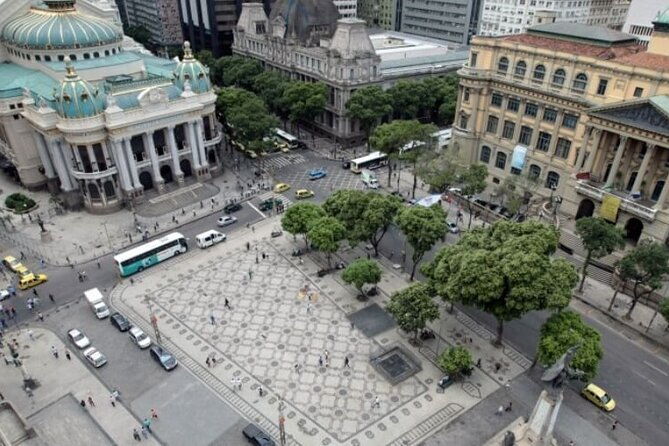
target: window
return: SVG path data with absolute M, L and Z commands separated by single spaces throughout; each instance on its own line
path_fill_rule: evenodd
M 513 138 L 515 131 L 515 123 L 507 120 L 504 123 L 502 135 L 503 138 L 509 139 L 513 139 Z
M 547 175 L 545 185 L 545 187 L 554 189 L 558 189 L 557 188 L 559 184 L 560 175 L 553 171 L 549 171 Z
M 536 149 L 544 152 L 548 152 L 550 146 L 551 140 L 551 134 L 550 134 L 546 132 L 540 132 L 538 138 Z
M 571 129 L 575 129 L 578 121 L 578 116 L 570 114 L 565 113 L 563 117 L 562 124 L 563 127 Z
M 536 117 L 538 112 L 538 108 L 537 104 L 527 103 L 525 107 L 525 115 L 528 116 L 532 117 Z
M 501 94 L 497 93 L 493 93 L 491 97 L 491 105 L 497 107 L 502 107 L 503 97 Z
M 545 66 L 540 64 L 535 67 L 533 74 L 533 80 L 539 82 L 543 82 L 545 75 L 546 71 Z
M 644 89 L 640 87 L 636 87 L 633 94 L 634 97 L 642 97 Z
M 498 63 L 497 69 L 498 73 L 502 74 L 506 74 L 508 70 L 509 66 L 509 61 L 507 57 L 501 57 Z
M 520 104 L 520 100 L 516 98 L 509 98 L 507 102 L 507 108 L 509 111 L 516 112 L 519 110 Z
M 471 53 L 470 62 L 470 67 L 476 67 L 477 63 L 477 58 L 478 54 L 473 52 Z
M 491 154 L 491 149 L 487 146 L 483 146 L 481 149 L 480 157 L 480 161 L 486 164 L 488 164 L 490 160 Z
M 549 122 L 556 122 L 557 118 L 557 110 L 553 109 L 546 108 L 544 111 L 543 116 L 543 120 Z
M 464 88 L 463 95 L 463 102 L 468 103 L 469 101 L 470 93 L 470 89 L 468 88 Z
M 495 116 L 489 115 L 486 127 L 486 132 L 496 134 L 497 132 L 498 125 L 499 119 Z
M 35 55 L 35 60 L 37 61 L 41 61 L 41 56 L 39 55 Z
M 518 142 L 526 146 L 529 146 L 531 142 L 533 131 L 534 130 L 530 127 L 526 126 L 522 126 L 521 128 Z
M 571 141 L 564 138 L 558 138 L 555 151 L 555 156 L 564 159 L 568 158 L 571 146 Z
M 514 75 L 517 77 L 522 78 L 526 75 L 527 66 L 525 62 L 521 60 L 517 63 L 514 71 Z
M 51 57 L 50 55 L 46 55 L 45 54 L 44 59 L 46 62 L 50 62 L 51 61 Z
M 583 73 L 579 73 L 575 78 L 572 84 L 572 89 L 578 92 L 584 92 L 586 88 L 587 84 L 587 76 Z
M 554 72 L 552 80 L 552 83 L 554 87 L 558 87 L 560 88 L 564 85 L 566 77 L 566 73 L 564 69 L 559 69 Z
M 529 166 L 528 177 L 528 178 L 532 180 L 536 180 L 540 177 L 541 173 L 541 169 L 538 165 L 533 164 Z
M 506 164 L 507 156 L 506 154 L 502 152 L 498 152 L 496 158 L 495 166 L 496 168 L 504 170 Z
M 460 117 L 460 128 L 465 129 L 467 129 L 468 121 L 468 116 L 464 114 L 463 113 Z
M 651 200 L 655 201 L 659 200 L 659 198 L 665 185 L 665 180 L 661 180 L 656 183 L 656 184 L 651 195 Z
M 632 172 L 632 174 L 631 174 L 626 187 L 626 191 L 632 191 L 633 186 L 636 179 L 638 175 L 638 172 Z
M 602 96 L 606 94 L 606 92 L 608 84 L 608 79 L 601 79 L 600 77 L 599 83 L 597 89 L 597 93 L 595 94 Z
M 510 170 L 510 173 L 516 175 L 520 175 L 522 171 L 520 171 L 522 170 L 512 166 Z

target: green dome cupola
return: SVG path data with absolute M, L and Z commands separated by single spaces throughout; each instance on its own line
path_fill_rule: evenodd
M 45 50 L 74 49 L 93 47 L 122 42 L 123 38 L 122 30 L 112 23 L 99 18 L 79 13 L 75 8 L 76 0 L 43 0 L 44 6 L 33 6 L 27 13 L 8 22 L 2 30 L 1 38 L 4 43 L 20 48 Z
M 75 119 L 91 117 L 99 114 L 103 112 L 105 103 L 103 95 L 99 90 L 88 82 L 80 78 L 76 72 L 68 56 L 65 58 L 66 70 L 66 74 L 64 79 L 54 91 L 55 110 L 62 117 L 68 119 Z
M 195 93 L 204 93 L 211 90 L 211 82 L 209 76 L 209 70 L 193 56 L 189 41 L 184 41 L 184 55 L 182 59 L 178 64 L 174 72 L 175 85 L 182 90 L 186 89 L 186 83 L 190 84 L 190 89 Z

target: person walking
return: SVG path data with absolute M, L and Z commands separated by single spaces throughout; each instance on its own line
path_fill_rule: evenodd
M 141 443 L 141 438 L 139 433 L 137 429 L 138 428 L 133 428 L 133 437 L 136 441 L 140 441 Z
M 264 393 L 263 387 L 261 386 L 259 386 L 258 391 L 259 397 L 263 397 Z
M 154 420 L 158 420 L 159 417 L 157 412 L 153 407 L 150 411 L 151 418 Z
M 378 396 L 376 396 L 373 403 L 372 404 L 372 409 L 375 408 L 380 408 L 380 400 Z
M 42 322 L 44 322 L 44 317 L 42 313 L 43 312 L 38 312 L 38 319 Z
M 501 405 L 497 408 L 496 415 L 500 416 L 502 415 L 504 411 L 504 407 Z
M 209 367 L 210 369 L 211 365 L 211 361 L 209 357 L 207 357 L 205 362 L 206 362 L 207 367 Z
M 610 429 L 614 430 L 616 429 L 619 422 L 617 421 L 619 420 L 615 420 L 612 425 L 612 428 Z
M 508 406 L 505 408 L 505 412 L 511 412 L 512 410 L 512 402 L 509 402 Z
M 343 367 L 350 368 L 350 362 L 348 356 L 345 356 L 344 365 L 345 366 Z
M 28 333 L 29 338 L 31 341 L 35 341 L 34 334 L 33 330 L 31 329 L 29 329 L 27 333 Z
M 145 429 L 150 433 L 152 433 L 151 426 L 151 422 L 148 418 L 144 418 L 143 422 L 142 423 L 143 428 L 147 428 Z
M 323 358 L 320 354 L 318 360 L 319 367 L 323 367 Z
M 49 293 L 48 298 L 49 296 L 50 301 L 53 303 L 55 303 L 55 299 L 53 295 L 54 294 Z
M 480 369 L 481 369 L 482 365 L 481 362 L 481 358 L 478 358 L 477 362 L 476 363 L 476 367 Z
M 39 296 L 36 288 L 33 288 L 33 295 L 37 297 Z
M 210 314 L 210 321 L 211 325 L 216 325 L 215 315 L 214 317 L 213 313 L 211 316 Z
M 71 360 L 71 355 L 69 351 L 69 350 L 68 351 L 66 348 L 65 353 L 66 358 L 68 361 Z
M 228 298 L 225 298 L 224 301 L 224 306 L 228 309 L 230 310 L 231 309 L 230 304 Z
M 88 403 L 91 407 L 95 407 L 95 404 L 93 399 L 92 396 L 89 395 L 87 399 Z
M 109 399 L 110 399 L 110 403 L 115 409 L 116 405 L 116 401 L 117 399 L 115 394 L 113 393 L 111 393 Z
M 55 347 L 56 346 L 52 346 L 51 348 L 51 352 L 54 357 L 54 358 L 58 359 L 59 356 L 58 351 Z
M 141 430 L 142 436 L 145 438 L 143 439 L 148 439 L 148 437 L 150 430 L 151 429 L 146 426 L 142 426 Z

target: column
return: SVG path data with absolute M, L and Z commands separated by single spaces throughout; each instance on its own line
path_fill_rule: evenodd
M 599 145 L 601 140 L 602 133 L 602 129 L 594 128 L 594 136 L 593 143 L 590 147 L 590 151 L 587 158 L 584 166 L 582 170 L 584 172 L 591 172 L 595 159 L 597 153 L 599 149 Z
M 138 174 L 136 162 L 133 154 L 129 136 L 125 138 L 123 138 L 123 144 L 125 147 L 125 151 L 126 157 L 129 167 L 130 173 L 130 177 L 132 180 L 132 185 L 133 189 L 141 189 L 142 187 Z
M 164 186 L 164 182 L 160 174 L 159 163 L 154 143 L 153 136 L 153 130 L 143 134 L 144 147 L 146 151 L 148 151 L 151 162 L 152 169 L 153 173 L 153 180 L 158 187 L 161 192 Z
M 576 161 L 575 168 L 575 172 L 577 173 L 581 172 L 581 170 L 590 138 L 592 129 L 590 126 L 586 126 L 580 150 Z
M 199 154 L 195 136 L 194 129 L 194 124 L 192 121 L 187 123 L 187 133 L 186 131 L 189 146 L 191 150 L 194 165 L 195 169 L 199 169 L 201 166 L 199 159 Z
M 56 174 L 54 170 L 54 167 L 43 138 L 42 134 L 38 132 L 33 132 L 33 134 L 36 144 L 41 162 L 44 167 L 47 178 L 50 179 L 56 178 Z
M 61 152 L 57 139 L 49 139 L 49 149 L 55 164 L 56 171 L 60 180 L 63 191 L 69 191 L 73 189 L 72 183 L 70 179 L 69 173 Z
M 117 168 L 122 190 L 126 191 L 130 191 L 133 189 L 131 180 L 125 160 L 123 153 L 122 140 L 112 140 L 111 142 L 114 161 Z
M 86 148 L 93 172 L 101 170 L 99 168 L 99 166 L 98 161 L 93 150 L 92 145 L 86 145 Z
M 78 188 L 78 182 L 73 173 L 72 156 L 72 152 L 70 144 L 61 139 L 57 140 L 57 145 L 65 166 L 65 170 L 70 180 L 71 190 Z
M 167 129 L 167 140 L 173 164 L 174 175 L 175 175 L 178 184 L 183 184 L 183 173 L 180 168 L 179 157 L 174 132 L 175 127 L 170 125 Z
M 208 165 L 204 144 L 204 135 L 203 122 L 202 118 L 195 121 L 195 131 L 196 139 L 198 146 L 198 151 L 200 159 L 200 163 L 203 167 L 207 167 Z
M 655 150 L 655 145 L 646 143 L 647 149 L 638 172 L 632 187 L 632 195 L 639 194 L 641 191 L 641 184 L 647 172 L 648 166 L 652 157 L 653 157 Z
M 627 141 L 627 136 L 621 135 L 617 150 L 614 159 L 611 170 L 606 181 L 605 188 L 610 188 L 615 180 L 626 145 Z
M 665 183 L 660 196 L 656 204 L 655 205 L 655 209 L 665 209 L 666 207 L 666 202 L 669 195 L 669 172 L 665 180 Z

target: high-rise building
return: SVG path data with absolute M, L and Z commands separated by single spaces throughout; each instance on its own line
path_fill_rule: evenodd
M 157 52 L 162 52 L 167 48 L 179 46 L 183 43 L 183 38 L 179 21 L 179 11 L 177 5 L 177 0 L 124 0 L 125 12 L 127 16 L 127 26 L 141 26 L 147 29 L 150 33 L 150 44 L 156 48 Z M 123 20 L 123 12 L 121 16 Z
M 375 28 L 380 28 L 386 30 L 399 30 L 398 25 L 398 7 L 400 4 L 400 0 L 358 0 L 357 13 L 358 18 L 365 20 L 368 27 Z
M 333 0 L 334 3 L 340 15 L 338 16 L 341 18 L 357 18 L 357 0 Z
M 401 16 L 399 20 L 399 29 L 403 32 L 447 41 L 460 44 L 467 44 L 472 36 L 476 34 L 482 0 L 403 0 L 401 7 Z
M 650 40 L 650 37 L 653 31 L 653 20 L 664 10 L 669 7 L 669 0 L 632 0 L 622 31 L 636 36 L 639 42 L 646 46 Z

